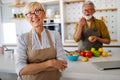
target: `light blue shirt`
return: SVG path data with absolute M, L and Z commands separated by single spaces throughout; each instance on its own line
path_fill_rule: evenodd
M 15 59 L 16 71 L 19 76 L 19 74 L 20 70 L 24 67 L 26 66 L 27 62 L 27 47 L 28 41 L 27 43 L 28 35 L 27 33 L 24 34 L 22 34 L 22 35 L 18 37 L 17 48 L 15 54 L 14 53 Z M 62 60 L 66 60 L 65 53 L 64 49 L 63 48 L 61 37 L 59 33 L 60 32 L 54 31 L 52 31 L 48 30 L 50 34 L 51 38 L 53 42 L 54 48 L 56 49 L 57 59 Z M 33 50 L 37 49 L 41 49 L 48 48 L 50 47 L 47 35 L 45 30 L 45 28 L 41 34 L 42 40 L 42 42 L 40 43 L 37 35 L 35 31 L 33 29 L 32 32 L 32 48 Z

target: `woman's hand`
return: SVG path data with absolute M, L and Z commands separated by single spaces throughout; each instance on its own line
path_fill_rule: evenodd
M 57 69 L 61 71 L 62 70 L 63 71 L 67 66 L 67 62 L 63 60 L 58 60 L 52 59 L 54 60 L 49 60 L 48 63 L 49 66 Z
M 44 62 L 38 63 L 34 63 L 28 64 L 20 71 L 20 75 L 25 75 L 36 74 L 43 71 L 49 71 L 58 70 L 63 71 L 67 66 L 67 62 L 62 60 L 61 60 L 51 59 L 53 60 L 49 60 Z

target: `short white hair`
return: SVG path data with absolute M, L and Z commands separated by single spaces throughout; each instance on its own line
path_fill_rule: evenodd
M 94 8 L 92 9 L 95 9 L 95 6 L 93 2 L 91 1 L 86 1 L 85 3 L 84 1 L 82 8 L 86 5 L 90 5 Z
M 41 9 L 41 10 L 45 11 L 44 8 L 44 7 L 41 3 L 37 2 L 29 2 L 29 4 L 28 2 L 24 8 L 24 14 L 28 13 L 30 9 L 35 8 Z

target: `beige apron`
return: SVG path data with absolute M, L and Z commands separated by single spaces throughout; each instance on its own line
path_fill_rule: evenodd
M 54 47 L 49 33 L 47 29 L 46 31 L 48 38 L 50 46 L 50 48 L 41 49 L 37 50 L 32 50 L 31 42 L 32 38 L 31 36 L 31 32 L 28 33 L 28 54 L 27 52 L 28 58 L 28 64 L 31 63 L 38 63 L 46 61 L 52 59 L 56 59 L 56 51 Z M 55 71 L 43 71 L 37 74 L 31 75 L 24 75 L 22 76 L 22 80 L 59 80 L 61 75 L 61 73 L 57 70 Z

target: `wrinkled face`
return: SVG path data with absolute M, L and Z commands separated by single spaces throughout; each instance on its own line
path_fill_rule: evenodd
M 89 16 L 94 14 L 95 12 L 95 10 L 92 5 L 88 4 L 86 6 L 85 4 L 82 11 L 85 16 Z
M 45 12 L 42 10 L 38 8 L 33 8 L 29 10 L 28 13 L 25 14 L 25 18 L 29 21 L 27 22 L 31 22 L 29 23 L 34 27 L 39 27 L 43 25 L 43 21 L 45 17 Z

